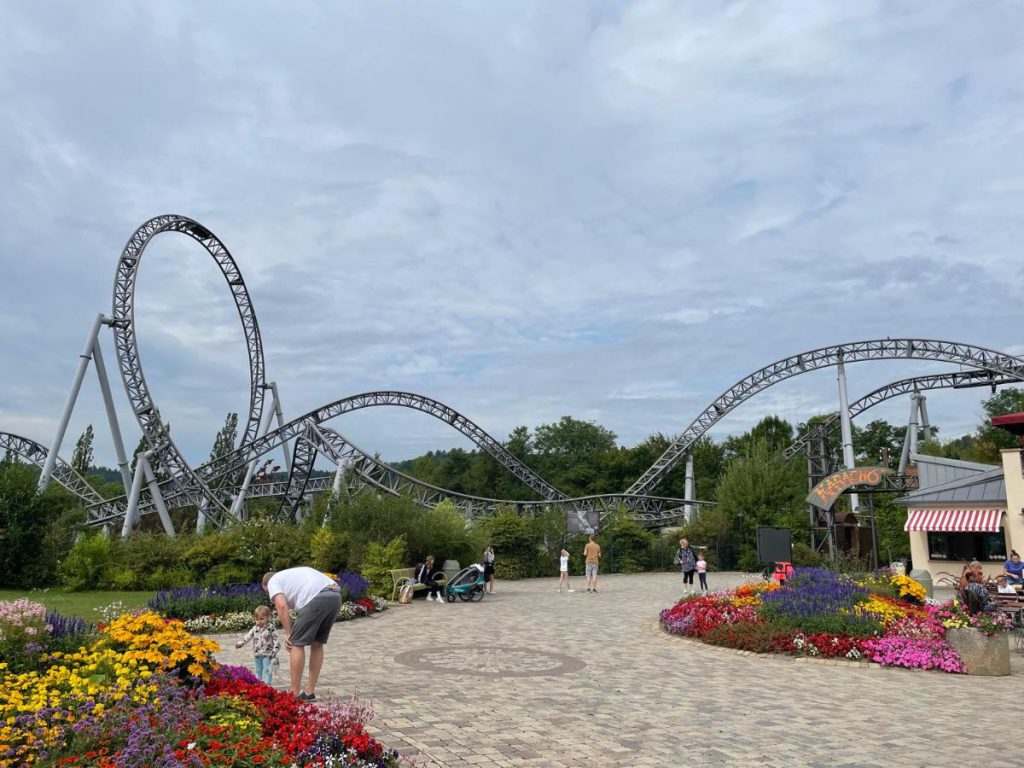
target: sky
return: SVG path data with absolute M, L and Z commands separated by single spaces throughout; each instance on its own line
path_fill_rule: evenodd
M 109 312 L 116 259 L 133 231 L 152 216 L 175 212 L 198 220 L 225 242 L 245 277 L 264 341 L 268 380 L 277 381 L 286 418 L 348 395 L 380 389 L 415 391 L 455 408 L 501 441 L 519 424 L 532 429 L 567 415 L 600 423 L 628 447 L 655 433 L 677 435 L 721 392 L 771 361 L 818 347 L 884 336 L 949 339 L 1022 355 L 1024 160 L 1024 7 L 1018 2 L 609 2 L 365 3 L 31 2 L 0 3 L 0 430 L 50 444 L 91 322 Z M 138 284 L 136 319 L 145 377 L 186 458 L 201 464 L 226 413 L 247 409 L 248 371 L 243 334 L 227 287 L 210 257 L 185 237 L 165 233 L 146 249 Z M 362 448 L 392 461 L 471 443 L 444 423 L 406 409 L 376 409 L 343 416 L 331 424 Z M 793 378 L 744 403 L 712 430 L 714 438 L 742 432 L 770 413 L 795 422 L 838 408 L 835 371 L 828 369 Z M 975 429 L 987 390 L 928 393 L 929 414 L 947 439 Z M 951 370 L 947 364 L 902 361 L 848 366 L 851 399 L 902 377 Z M 90 422 L 97 427 L 96 460 L 114 464 L 96 377 L 88 375 L 61 455 Z M 125 404 L 109 333 L 102 337 L 129 448 L 140 435 Z M 909 405 L 904 397 L 862 415 L 905 424 Z

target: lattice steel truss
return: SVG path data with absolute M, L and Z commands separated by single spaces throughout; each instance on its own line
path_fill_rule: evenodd
M 888 338 L 848 343 L 813 350 L 779 360 L 758 370 L 742 379 L 720 395 L 678 436 L 648 470 L 629 487 L 626 492 L 638 494 L 650 492 L 688 451 L 692 445 L 716 423 L 739 405 L 774 384 L 809 371 L 845 363 L 890 359 L 917 359 L 955 363 L 991 373 L 995 376 L 1016 379 L 1024 368 L 1024 360 L 989 349 L 972 345 L 940 340 L 902 338 Z
M 907 378 L 892 382 L 871 392 L 850 404 L 850 415 L 852 419 L 867 410 L 891 398 L 920 391 L 945 388 L 965 388 L 987 386 L 994 388 L 998 386 L 1017 383 L 1024 379 L 1024 368 L 1019 375 L 1014 377 L 996 376 L 993 372 L 984 370 L 953 372 Z M 796 438 L 793 443 L 784 450 L 783 455 L 787 459 L 807 449 L 811 431 L 809 430 Z M 840 417 L 838 412 L 819 424 L 829 434 L 839 425 Z
M 509 504 L 525 515 L 551 508 L 600 511 L 627 510 L 635 519 L 650 525 L 664 525 L 684 516 L 686 504 L 700 501 L 650 495 L 652 491 L 701 435 L 738 405 L 773 384 L 811 370 L 856 361 L 901 358 L 947 361 L 970 367 L 976 371 L 915 379 L 917 389 L 927 388 L 924 379 L 933 379 L 935 386 L 964 386 L 988 376 L 985 383 L 1019 379 L 1024 368 L 1023 360 L 973 345 L 934 340 L 892 339 L 856 342 L 810 351 L 772 363 L 741 380 L 713 401 L 624 493 L 571 498 L 547 482 L 472 421 L 440 401 L 405 391 L 374 391 L 342 398 L 290 421 L 284 421 L 274 385 L 266 382 L 263 347 L 255 312 L 237 263 L 220 240 L 198 222 L 183 216 L 165 215 L 148 220 L 131 236 L 119 259 L 114 281 L 112 317 L 97 319 L 87 350 L 94 350 L 98 369 L 102 367 L 98 335 L 101 324 L 112 328 L 119 369 L 132 410 L 144 434 L 150 463 L 161 468 L 162 478 L 150 477 L 144 489 L 138 472 L 130 496 L 103 501 L 57 454 L 84 367 L 80 367 L 61 427 L 50 451 L 26 438 L 0 433 L 0 446 L 44 467 L 41 484 L 45 484 L 51 466 L 54 478 L 88 504 L 88 524 L 104 525 L 123 520 L 127 531 L 136 515 L 194 505 L 215 527 L 229 525 L 246 498 L 281 497 L 281 517 L 295 519 L 309 494 L 331 490 L 333 479 L 312 476 L 313 465 L 320 453 L 345 470 L 345 483 L 355 489 L 361 485 L 389 494 L 406 494 L 425 506 L 448 498 L 468 517 L 486 516 Z M 238 447 L 193 470 L 175 445 L 153 399 L 142 370 L 135 327 L 135 286 L 144 250 L 156 235 L 172 231 L 192 238 L 214 259 L 232 294 L 246 340 L 250 371 L 250 405 Z M 416 480 L 373 458 L 326 424 L 340 415 L 369 407 L 405 407 L 433 416 L 464 435 L 542 498 L 522 501 L 481 498 L 456 493 Z M 255 461 L 276 448 L 285 448 L 289 466 L 287 481 L 249 484 Z M 903 384 L 899 381 L 855 403 L 861 410 L 897 392 Z M 277 428 L 264 430 L 264 403 L 267 389 L 273 389 Z M 106 398 L 113 431 L 118 433 L 110 399 Z

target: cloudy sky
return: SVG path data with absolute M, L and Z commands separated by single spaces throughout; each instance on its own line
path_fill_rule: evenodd
M 715 396 L 758 367 L 803 350 L 866 338 L 908 336 L 951 339 L 1023 354 L 1024 8 L 1019 2 L 766 2 L 194 3 L 5 3 L 0 9 L 0 428 L 49 444 L 88 328 L 97 312 L 109 312 L 116 259 L 133 229 L 155 214 L 178 213 L 197 219 L 223 239 L 243 270 L 259 318 L 270 378 L 278 383 L 287 417 L 343 396 L 375 389 L 407 389 L 444 401 L 502 440 L 517 425 L 537 426 L 567 415 L 600 422 L 630 446 L 654 432 L 679 433 Z M 204 460 L 226 412 L 247 407 L 246 348 L 226 285 L 205 253 L 181 236 L 163 235 L 148 248 L 140 276 L 137 318 L 144 368 L 156 400 L 188 458 Z M 421 413 L 377 409 L 333 422 L 359 445 L 392 460 L 469 443 Z M 713 432 L 718 436 L 743 431 L 769 412 L 797 422 L 836 407 L 835 371 L 825 370 L 782 383 L 741 407 Z M 928 408 L 947 438 L 971 430 L 979 419 L 982 390 L 931 393 Z M 850 366 L 851 397 L 903 376 L 947 370 L 948 366 L 910 361 Z M 69 431 L 71 443 L 87 423 L 104 424 L 98 388 L 91 373 Z M 868 414 L 904 422 L 909 405 L 902 400 Z M 99 434 L 96 459 L 112 463 L 110 439 Z M 123 414 L 129 446 L 140 432 Z

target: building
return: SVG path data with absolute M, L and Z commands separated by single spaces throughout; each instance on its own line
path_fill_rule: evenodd
M 946 573 L 959 578 L 964 563 L 978 559 L 987 578 L 1000 574 L 1010 550 L 1024 551 L 1024 470 L 1019 449 L 1007 449 L 1001 453 L 1002 466 L 975 463 L 915 454 L 920 482 L 920 489 L 897 500 L 895 504 L 908 507 L 905 529 L 909 535 L 913 568 L 928 571 L 935 583 Z

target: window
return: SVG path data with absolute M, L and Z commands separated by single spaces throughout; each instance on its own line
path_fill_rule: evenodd
M 927 533 L 929 559 L 936 560 L 970 561 L 975 560 L 981 561 L 1000 562 L 1006 559 L 1006 547 L 1004 534 L 1001 530 L 999 533 Z

